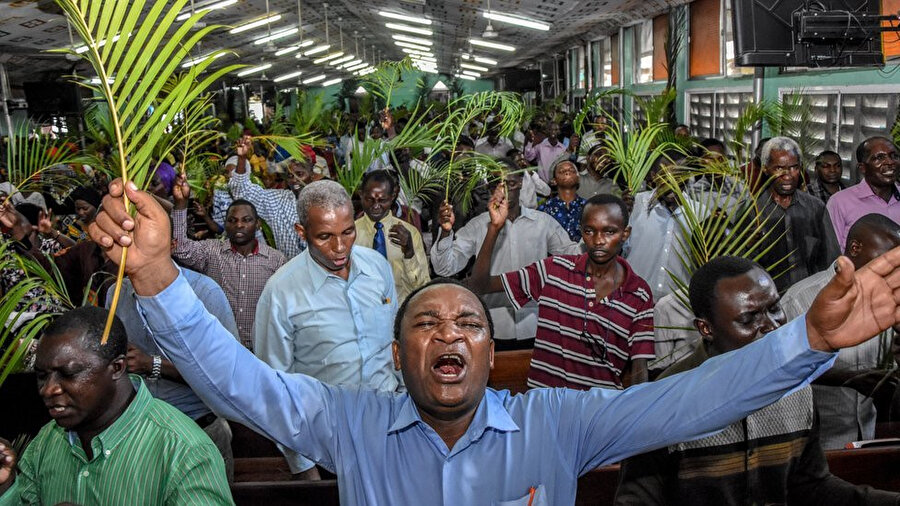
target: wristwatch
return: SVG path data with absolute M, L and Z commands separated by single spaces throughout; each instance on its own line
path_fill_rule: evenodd
M 153 379 L 155 380 L 160 378 L 162 361 L 160 355 L 154 355 L 151 357 L 152 359 L 151 373 L 148 375 L 148 379 Z

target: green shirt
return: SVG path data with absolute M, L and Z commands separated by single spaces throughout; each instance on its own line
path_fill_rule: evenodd
M 140 377 L 131 375 L 138 392 L 132 402 L 115 422 L 91 441 L 93 459 L 88 460 L 77 435 L 62 428 L 53 421 L 45 425 L 23 454 L 18 464 L 19 471 L 12 487 L 0 497 L 0 506 L 26 504 L 54 505 L 64 501 L 84 506 L 130 505 L 233 505 L 222 457 L 208 436 L 188 417 L 164 402 L 153 398 Z

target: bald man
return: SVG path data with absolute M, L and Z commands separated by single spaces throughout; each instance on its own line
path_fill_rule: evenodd
M 813 391 L 821 424 L 821 442 L 824 449 L 841 449 L 850 441 L 874 439 L 876 412 L 871 396 L 874 388 L 884 376 L 884 371 L 877 370 L 882 341 L 877 334 L 859 345 L 841 350 L 833 368 L 827 372 L 813 383 Z M 849 229 L 844 255 L 851 259 L 856 269 L 860 269 L 872 260 L 900 245 L 900 225 L 883 214 L 873 213 L 859 218 Z M 782 305 L 788 319 L 793 319 L 808 310 L 817 294 L 834 276 L 834 265 L 800 281 L 789 289 L 782 298 Z

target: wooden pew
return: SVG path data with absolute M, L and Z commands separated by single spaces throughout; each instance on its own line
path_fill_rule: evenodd
M 488 384 L 491 388 L 498 390 L 510 390 L 512 394 L 522 393 L 527 390 L 526 382 L 532 355 L 532 350 L 517 350 L 513 351 L 506 351 L 496 352 L 494 356 L 494 367 L 490 373 Z
M 329 506 L 338 504 L 337 484 L 335 480 L 325 480 L 318 482 L 284 481 L 290 477 L 286 465 L 281 458 L 254 458 L 250 459 L 235 459 L 235 483 L 232 489 L 237 504 L 264 504 L 268 506 L 315 504 Z M 880 489 L 900 492 L 900 447 L 827 451 L 826 455 L 833 474 L 852 483 L 869 485 Z M 576 506 L 604 506 L 612 504 L 618 482 L 619 466 L 613 465 L 593 470 L 579 479 Z

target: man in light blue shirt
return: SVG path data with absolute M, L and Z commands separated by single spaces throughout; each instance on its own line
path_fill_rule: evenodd
M 257 305 L 254 334 L 256 355 L 273 368 L 284 372 L 305 374 L 332 385 L 358 385 L 378 390 L 395 391 L 401 383 L 391 363 L 391 327 L 397 307 L 397 294 L 390 264 L 382 255 L 369 248 L 354 246 L 356 231 L 351 201 L 345 190 L 337 182 L 324 180 L 310 184 L 301 191 L 297 203 L 298 224 L 297 233 L 308 243 L 308 248 L 292 259 L 271 277 L 263 290 Z M 314 463 L 288 451 L 285 455 L 294 475 L 312 469 Z M 307 477 L 315 478 L 311 471 Z
M 440 280 L 410 295 L 398 312 L 392 348 L 395 367 L 403 372 L 409 393 L 392 393 L 328 385 L 307 376 L 272 370 L 230 337 L 202 307 L 165 252 L 168 222 L 154 199 L 130 185 L 127 194 L 139 212 L 133 219 L 122 204 L 123 185 L 118 179 L 112 183 L 100 217 L 90 227 L 91 236 L 114 258 L 120 258 L 122 246 L 130 246 L 126 269 L 136 291 L 143 316 L 156 341 L 200 396 L 218 411 L 311 458 L 337 474 L 342 504 L 449 504 L 574 505 L 578 477 L 597 466 L 679 442 L 709 435 L 807 384 L 833 364 L 836 349 L 856 344 L 900 321 L 900 247 L 856 272 L 848 258 L 839 259 L 840 274 L 824 289 L 807 314 L 739 350 L 715 357 L 692 371 L 620 391 L 606 390 L 537 389 L 515 396 L 485 388 L 493 359 L 492 324 L 485 304 L 466 288 Z M 234 370 L 242 371 L 240 381 L 233 381 Z

